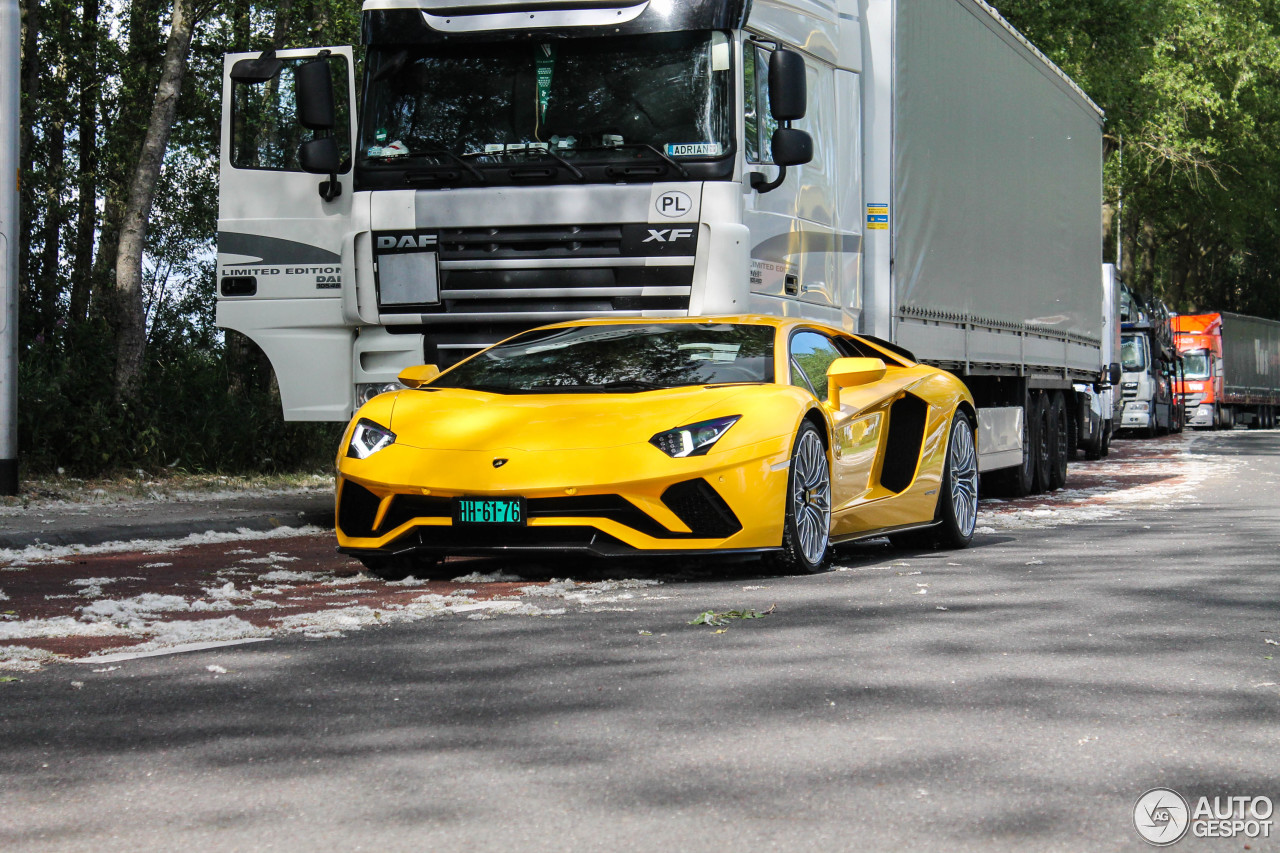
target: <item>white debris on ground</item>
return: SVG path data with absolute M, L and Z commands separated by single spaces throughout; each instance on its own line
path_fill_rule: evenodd
M 33 510 L 84 513 L 103 507 L 121 508 L 159 503 L 183 503 L 201 501 L 223 501 L 247 497 L 266 497 L 292 495 L 331 495 L 333 488 L 333 475 L 322 473 L 248 477 L 224 475 L 172 474 L 153 476 L 138 470 L 134 477 L 100 481 L 88 481 L 66 476 L 28 481 L 23 495 L 0 501 L 0 517 L 28 514 Z
M 1152 457 L 1077 463 L 1075 469 L 1090 473 L 1099 472 L 1106 476 L 1101 484 L 1085 488 L 1059 490 L 1046 497 L 1046 502 L 1033 506 L 1014 506 L 1000 500 L 984 499 L 980 506 L 975 533 L 991 535 L 1000 531 L 1044 528 L 1098 521 L 1127 514 L 1135 505 L 1145 508 L 1168 508 L 1194 501 L 1199 488 L 1208 476 L 1227 474 L 1241 463 L 1219 455 L 1209 456 L 1195 451 L 1197 436 L 1185 435 L 1182 444 L 1172 456 Z M 1148 477 L 1157 474 L 1160 479 L 1126 487 L 1126 478 Z
M 214 573 L 217 582 L 202 589 L 202 595 L 145 593 L 122 598 L 107 598 L 102 589 L 115 578 L 85 578 L 71 582 L 89 601 L 76 608 L 78 616 L 21 620 L 10 617 L 0 620 L 0 640 L 82 637 L 120 637 L 134 642 L 88 655 L 87 660 L 119 652 L 144 653 L 197 643 L 226 642 L 298 634 L 315 639 L 337 637 L 372 626 L 413 622 L 435 617 L 454 615 L 472 619 L 486 619 L 501 616 L 552 617 L 564 615 L 571 608 L 588 610 L 647 596 L 644 591 L 661 583 L 655 580 L 609 580 L 590 583 L 564 579 L 519 587 L 507 594 L 481 598 L 477 588 L 463 588 L 446 595 L 426 593 L 406 599 L 412 588 L 429 582 L 410 579 L 389 584 L 360 573 L 346 577 L 323 571 L 295 571 L 278 569 L 255 576 L 250 584 L 230 578 L 244 574 L 244 566 L 266 562 L 241 548 L 227 554 L 239 560 Z M 0 670 L 34 671 L 57 657 L 49 653 L 20 646 L 0 647 Z M 323 596 L 343 598 L 387 592 L 390 586 L 400 598 L 374 604 L 337 600 L 312 613 L 293 601 L 315 603 Z M 523 578 L 504 572 L 466 574 L 455 582 L 476 584 L 521 582 Z M 252 610 L 303 610 L 251 621 L 240 616 Z M 303 584 L 311 585 L 304 595 L 284 595 Z M 208 618 L 211 612 L 227 613 L 219 618 Z
M 111 553 L 140 552 L 151 554 L 167 553 L 191 546 L 251 540 L 266 540 L 325 534 L 330 532 L 313 525 L 298 527 L 279 527 L 263 531 L 258 531 L 242 528 L 235 531 L 192 534 L 179 539 L 114 541 L 93 545 L 50 545 L 41 543 L 21 549 L 0 549 L 0 564 L 20 564 L 59 561 L 68 557 Z

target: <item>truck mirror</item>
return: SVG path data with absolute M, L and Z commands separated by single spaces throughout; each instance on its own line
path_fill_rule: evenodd
M 301 64 L 296 71 L 296 91 L 298 120 L 304 127 L 313 130 L 330 130 L 336 125 L 336 114 L 332 81 L 328 62 L 323 57 Z
M 813 144 L 812 139 L 808 133 L 798 129 L 787 127 L 780 127 L 775 130 L 772 136 L 772 150 L 774 162 L 780 166 L 802 165 L 811 161 L 813 156 Z
M 340 154 L 335 137 L 323 137 L 306 141 L 299 146 L 299 163 L 304 171 L 315 174 L 335 174 L 340 166 Z
M 802 56 L 798 52 L 780 48 L 772 52 L 769 64 L 768 77 L 771 115 L 778 121 L 787 122 L 803 118 L 805 114 L 807 97 L 805 64 Z
M 1122 368 L 1120 363 L 1114 362 L 1108 366 L 1107 376 L 1110 384 L 1116 386 L 1120 384 L 1122 377 Z
M 231 71 L 230 76 L 233 82 L 250 85 L 258 85 L 275 78 L 280 72 L 284 65 L 283 61 L 275 57 L 274 50 L 268 50 L 256 59 L 243 59 L 236 62 Z

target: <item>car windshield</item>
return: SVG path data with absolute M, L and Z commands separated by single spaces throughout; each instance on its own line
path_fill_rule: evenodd
M 471 169 L 532 163 L 564 171 L 566 181 L 578 177 L 565 163 L 612 162 L 640 159 L 657 163 L 719 158 L 732 153 L 730 108 L 733 98 L 729 38 L 722 32 L 708 31 L 605 38 L 576 38 L 524 43 L 474 43 L 412 47 L 371 47 L 359 165 L 375 168 L 396 166 L 461 168 L 460 159 Z
M 1186 379 L 1202 380 L 1210 378 L 1210 369 L 1208 353 L 1204 350 L 1195 350 L 1182 353 L 1184 375 Z
M 1143 337 L 1135 335 L 1125 335 L 1122 339 L 1121 357 L 1122 361 L 1122 367 L 1125 372 L 1138 372 L 1146 369 L 1146 362 L 1144 342 Z
M 631 393 L 664 388 L 706 384 L 773 381 L 774 329 L 763 325 L 715 323 L 709 324 L 670 324 L 600 325 L 533 330 L 482 352 L 438 377 L 429 387 L 463 388 L 501 393 Z

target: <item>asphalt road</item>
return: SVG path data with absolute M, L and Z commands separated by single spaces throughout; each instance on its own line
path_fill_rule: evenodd
M 1145 502 L 1078 524 L 986 534 L 963 552 L 903 552 L 872 544 L 845 552 L 836 571 L 813 577 L 776 577 L 742 566 L 724 576 L 664 566 L 666 582 L 624 602 L 536 617 L 436 618 L 314 641 L 305 636 L 102 666 L 60 664 L 0 685 L 0 849 L 17 851 L 638 850 L 1146 850 L 1133 825 L 1134 802 L 1147 789 L 1166 785 L 1187 797 L 1280 796 L 1280 431 L 1194 436 L 1200 476 L 1193 501 Z M 1276 839 L 1186 839 L 1173 850 L 1280 850 Z M 774 607 L 772 614 L 715 628 L 687 624 L 701 611 Z

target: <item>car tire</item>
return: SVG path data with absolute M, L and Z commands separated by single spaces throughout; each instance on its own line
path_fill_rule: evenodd
M 953 549 L 964 548 L 971 544 L 976 526 L 979 486 L 978 461 L 973 426 L 965 413 L 957 411 L 952 419 L 939 494 L 937 515 L 939 524 L 929 530 L 936 546 Z
M 1048 421 L 1049 467 L 1047 481 L 1047 490 L 1058 490 L 1066 484 L 1068 463 L 1071 453 L 1069 445 L 1070 435 L 1065 402 L 1061 392 L 1054 392 L 1048 411 Z
M 397 555 L 393 556 L 362 556 L 358 558 L 364 567 L 365 573 L 384 581 L 400 581 L 412 576 L 419 579 L 426 579 L 430 577 L 433 569 L 437 567 L 441 561 L 436 558 L 411 555 Z
M 794 573 L 816 573 L 822 571 L 830 553 L 831 479 L 826 447 L 816 426 L 806 419 L 801 425 L 794 442 L 789 468 L 783 525 L 782 550 L 769 555 L 769 561 L 776 570 Z

